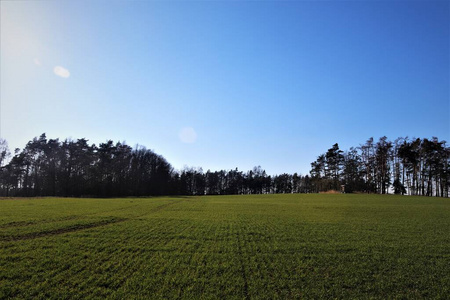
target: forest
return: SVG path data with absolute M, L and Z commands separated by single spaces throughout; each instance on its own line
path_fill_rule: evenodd
M 6 140 L 0 138 L 0 196 L 15 197 L 55 196 L 64 197 L 111 197 L 177 195 L 223 195 L 246 194 L 338 192 L 414 195 L 449 197 L 450 175 L 450 147 L 437 138 L 401 138 L 391 141 L 385 136 L 376 141 L 371 137 L 364 143 L 345 151 L 340 149 L 337 143 L 311 163 L 310 174 L 287 174 L 269 175 L 260 165 L 246 172 L 236 169 L 204 172 L 202 168 L 186 167 L 181 170 L 175 170 L 164 157 L 142 146 L 131 147 L 124 142 L 114 142 L 110 140 L 99 145 L 91 144 L 84 138 L 73 140 L 48 139 L 44 133 L 28 142 L 23 150 L 17 149 L 11 154 Z

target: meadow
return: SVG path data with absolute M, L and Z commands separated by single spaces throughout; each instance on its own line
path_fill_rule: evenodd
M 71 298 L 158 299 L 311 299 L 326 298 L 349 299 L 450 299 L 450 199 L 390 195 L 312 194 L 287 194 L 283 195 L 260 195 L 99 199 L 41 198 L 0 200 L 0 298 L 52 299 Z

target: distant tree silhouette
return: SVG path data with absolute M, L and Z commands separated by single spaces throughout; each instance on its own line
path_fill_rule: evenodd
M 392 142 L 383 136 L 375 144 L 373 138 L 368 139 L 364 144 L 343 152 L 336 143 L 311 164 L 310 175 L 292 174 L 285 173 L 269 176 L 260 165 L 246 172 L 236 169 L 204 172 L 202 168 L 185 167 L 182 171 L 176 171 L 164 157 L 142 146 L 130 147 L 124 142 L 107 141 L 98 145 L 90 144 L 86 138 L 71 140 L 47 139 L 46 135 L 42 134 L 28 142 L 22 150 L 16 149 L 11 157 L 6 141 L 0 138 L 0 196 L 58 196 L 89 197 L 112 197 L 166 195 L 200 195 L 288 193 L 305 193 L 326 191 L 331 189 L 339 191 L 343 185 L 345 192 L 389 193 L 445 197 L 449 197 L 450 175 L 450 148 L 436 137 L 420 139 L 399 138 Z

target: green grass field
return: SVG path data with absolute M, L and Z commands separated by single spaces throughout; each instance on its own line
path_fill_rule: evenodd
M 450 299 L 450 199 L 369 195 L 296 195 L 231 196 L 131 199 L 20 199 L 0 200 L 0 298 L 105 298 L 128 299 L 137 298 L 282 299 L 303 298 L 446 299 Z

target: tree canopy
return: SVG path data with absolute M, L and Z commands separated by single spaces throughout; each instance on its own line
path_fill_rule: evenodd
M 311 164 L 310 175 L 290 174 L 269 175 L 259 165 L 246 172 L 236 169 L 204 172 L 202 168 L 187 167 L 176 171 L 164 157 L 142 146 L 130 147 L 124 142 L 107 141 L 98 145 L 92 144 L 85 138 L 70 140 L 48 139 L 44 133 L 28 142 L 22 150 L 16 149 L 12 158 L 6 140 L 0 139 L 0 196 L 37 196 L 112 197 L 164 195 L 205 195 L 321 192 L 333 190 L 346 192 L 387 193 L 445 197 L 449 197 L 450 175 L 450 148 L 436 137 L 420 139 L 398 138 L 393 142 L 382 136 L 376 143 L 373 138 L 368 139 L 365 143 L 345 151 L 341 150 L 337 142 Z

